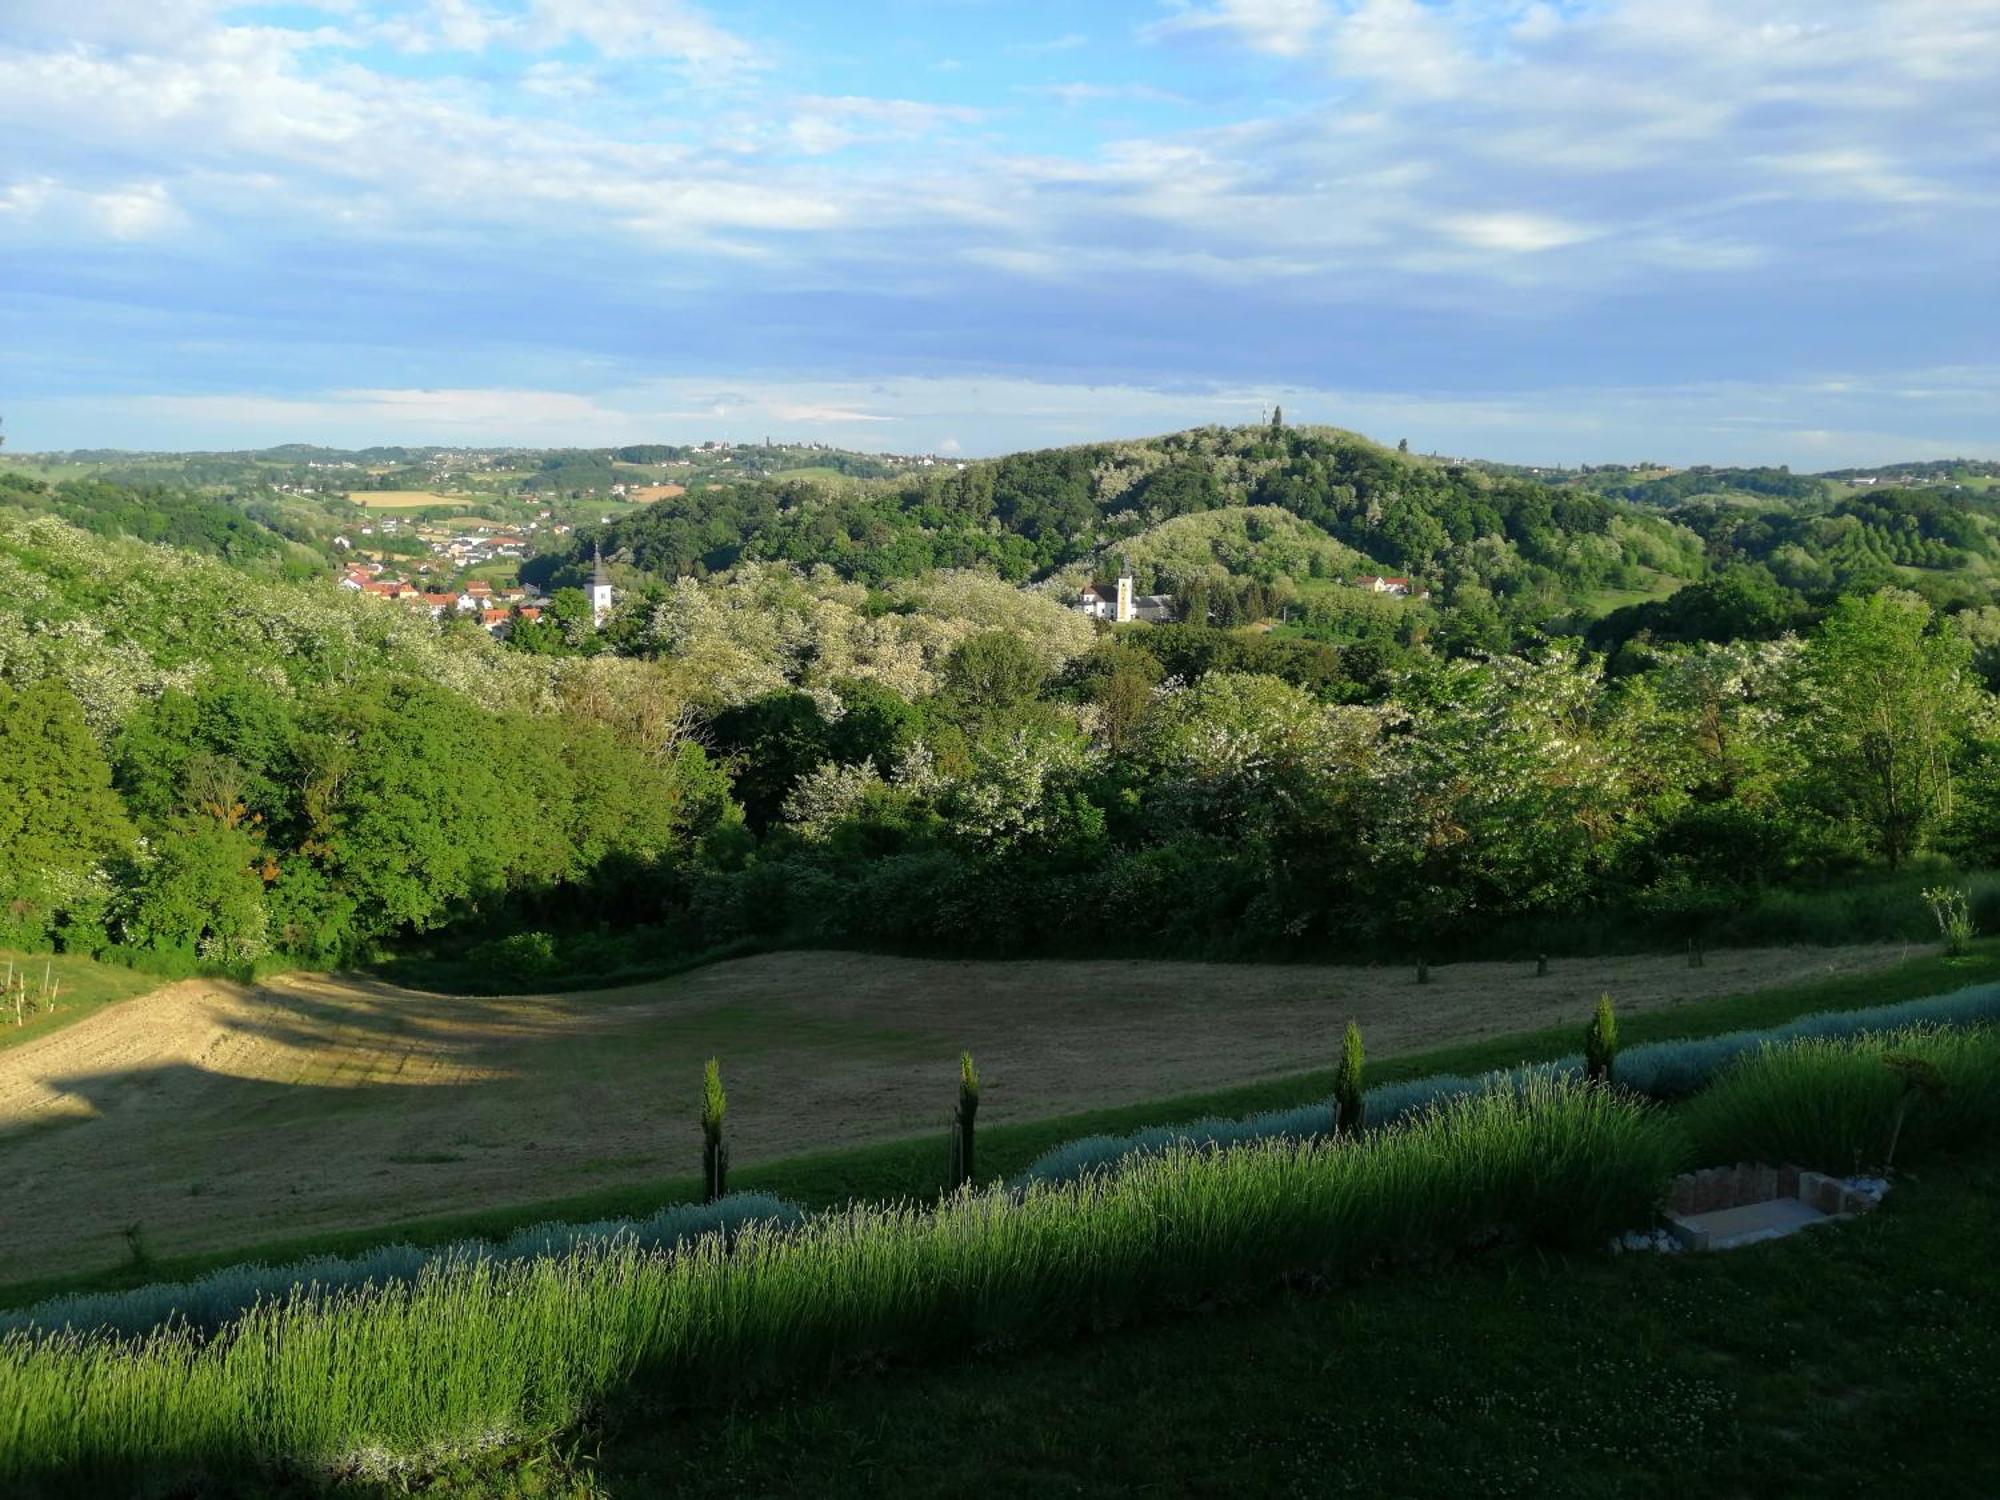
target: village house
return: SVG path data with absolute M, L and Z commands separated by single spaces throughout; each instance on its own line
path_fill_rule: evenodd
M 1354 585 L 1376 594 L 1405 597 L 1413 592 L 1410 578 L 1373 575 L 1365 575 L 1354 579 Z

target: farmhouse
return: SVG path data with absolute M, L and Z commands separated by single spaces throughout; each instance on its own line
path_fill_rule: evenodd
M 1404 597 L 1412 594 L 1412 584 L 1410 578 L 1372 575 L 1364 575 L 1353 580 L 1356 586 L 1377 594 Z

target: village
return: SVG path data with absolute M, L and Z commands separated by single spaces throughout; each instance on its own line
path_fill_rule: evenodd
M 543 606 L 539 591 L 529 584 L 507 585 L 497 589 L 489 581 L 474 578 L 457 589 L 436 589 L 392 575 L 382 561 L 350 563 L 341 577 L 340 587 L 370 597 L 393 601 L 439 620 L 451 615 L 472 618 L 492 634 L 504 639 L 516 620 L 539 620 Z
M 460 617 L 471 619 L 499 639 L 508 637 L 516 623 L 540 620 L 548 603 L 533 584 L 519 583 L 496 587 L 486 579 L 472 578 L 457 589 L 439 589 L 413 583 L 390 574 L 386 564 L 380 561 L 354 562 L 345 569 L 338 585 L 343 589 L 396 603 L 440 621 Z M 591 582 L 587 591 L 594 626 L 601 629 L 617 598 L 600 551 L 595 556 Z

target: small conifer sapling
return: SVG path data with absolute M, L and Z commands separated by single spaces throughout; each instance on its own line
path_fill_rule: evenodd
M 951 1166 L 951 1185 L 954 1190 L 971 1182 L 975 1171 L 974 1146 L 975 1119 L 979 1103 L 981 1084 L 971 1053 L 961 1053 L 958 1098 L 953 1120 Z
M 1611 1078 L 1613 1065 L 1618 1048 L 1617 1026 L 1609 994 L 1601 996 L 1585 1034 L 1584 1047 L 1586 1077 L 1592 1081 L 1608 1083 Z
M 1362 1038 L 1357 1024 L 1350 1020 L 1346 1029 L 1335 1083 L 1334 1114 L 1334 1135 L 1358 1136 L 1364 1121 L 1364 1096 L 1363 1073 L 1365 1059 Z
M 723 1126 L 726 1109 L 726 1096 L 720 1078 L 718 1060 L 712 1057 L 705 1064 L 702 1105 L 700 1119 L 704 1139 L 703 1164 L 705 1201 L 712 1203 L 725 1196 L 728 1158 L 727 1147 L 723 1137 Z

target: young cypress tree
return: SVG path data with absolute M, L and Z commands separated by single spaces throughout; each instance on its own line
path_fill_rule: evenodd
M 974 1123 L 980 1097 L 980 1079 L 971 1054 L 965 1051 L 961 1056 L 959 1091 L 953 1123 L 951 1160 L 951 1186 L 954 1190 L 971 1182 L 975 1171 L 974 1146 Z
M 1606 994 L 1601 996 L 1585 1034 L 1584 1045 L 1586 1075 L 1590 1080 L 1609 1083 L 1613 1065 L 1618 1048 L 1617 1027 L 1610 997 Z
M 1357 1136 L 1363 1126 L 1364 1108 L 1363 1069 L 1364 1052 L 1361 1034 L 1357 1024 L 1350 1020 L 1345 1032 L 1334 1092 L 1334 1135 Z
M 718 1061 L 712 1057 L 705 1065 L 702 1106 L 700 1120 L 704 1138 L 703 1165 L 706 1202 L 712 1203 L 725 1196 L 728 1153 L 723 1137 L 723 1123 L 726 1110 L 726 1096 L 720 1079 Z

